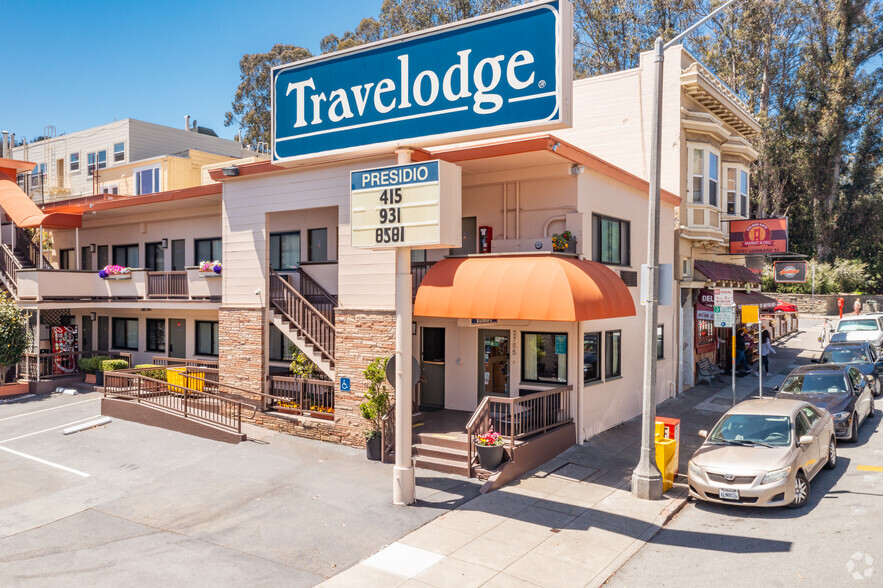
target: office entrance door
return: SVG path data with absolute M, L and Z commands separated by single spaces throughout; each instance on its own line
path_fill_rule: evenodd
M 479 388 L 478 403 L 486 395 L 509 397 L 509 370 L 510 348 L 510 335 L 508 330 L 478 330 L 479 362 Z

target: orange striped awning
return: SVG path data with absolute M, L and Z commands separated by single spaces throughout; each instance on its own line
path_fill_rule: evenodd
M 618 275 L 602 264 L 559 255 L 517 255 L 456 258 L 448 258 L 436 263 L 429 269 L 418 290 L 414 307 L 414 316 L 511 320 L 563 321 L 568 322 L 634 316 L 636 312 L 631 293 Z

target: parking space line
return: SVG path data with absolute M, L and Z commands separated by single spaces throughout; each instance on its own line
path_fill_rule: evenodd
M 55 410 L 68 407 L 73 406 L 84 403 L 100 400 L 100 398 L 93 398 L 90 399 L 72 403 L 44 409 L 27 413 L 24 413 L 0 419 L 0 422 L 13 419 L 49 411 Z
M 855 468 L 859 471 L 882 472 L 883 472 L 883 467 L 879 466 L 873 466 L 859 465 Z
M 94 415 L 65 424 L 22 435 L 13 438 L 7 439 L 0 441 L 0 445 L 1 444 L 36 435 L 42 433 L 54 430 L 63 428 L 89 420 L 96 418 Z
M 90 474 L 71 468 L 33 456 L 7 448 L 0 446 L 0 450 L 28 459 L 65 471 L 84 477 L 89 477 Z

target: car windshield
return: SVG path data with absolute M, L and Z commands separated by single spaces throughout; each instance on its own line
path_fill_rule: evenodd
M 858 319 L 854 320 L 844 320 L 839 323 L 837 328 L 837 332 L 869 331 L 874 331 L 879 330 L 878 322 L 874 319 Z
M 846 392 L 845 382 L 842 373 L 837 372 L 835 373 L 824 373 L 792 374 L 787 377 L 781 388 L 781 392 L 793 394 L 819 394 L 842 393 Z
M 841 348 L 828 349 L 824 351 L 820 359 L 820 363 L 852 363 L 854 362 L 865 363 L 869 361 L 868 357 L 864 349 L 860 347 L 845 347 Z
M 708 436 L 708 442 L 743 445 L 751 445 L 756 444 L 778 446 L 784 446 L 790 444 L 790 418 L 786 416 L 776 416 L 745 414 L 725 415 Z

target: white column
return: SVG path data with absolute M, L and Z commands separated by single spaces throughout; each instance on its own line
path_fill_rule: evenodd
M 395 250 L 396 258 L 395 294 L 396 304 L 396 366 L 395 375 L 396 393 L 395 402 L 396 444 L 393 486 L 393 502 L 397 505 L 409 505 L 415 502 L 416 494 L 414 468 L 411 454 L 412 440 L 412 344 L 411 333 L 412 311 L 412 281 L 410 261 L 410 247 L 400 247 Z M 396 151 L 399 165 L 411 163 L 411 149 L 401 149 Z
M 81 256 L 80 251 L 79 232 L 79 228 L 75 228 L 75 247 L 76 269 L 81 271 Z

